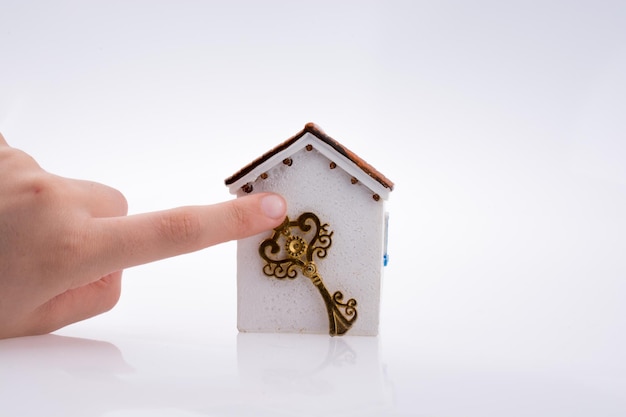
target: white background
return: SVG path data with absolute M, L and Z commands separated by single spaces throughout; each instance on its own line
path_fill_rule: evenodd
M 45 169 L 60 175 L 99 181 L 120 189 L 128 197 L 131 213 L 230 199 L 222 180 L 312 121 L 397 183 L 390 201 L 390 264 L 385 274 L 381 336 L 375 338 L 280 337 L 236 334 L 235 242 L 126 271 L 122 298 L 115 310 L 48 336 L 0 341 L 0 415 L 127 416 L 265 415 L 528 416 L 621 416 L 626 414 L 626 116 L 626 5 L 620 1 L 414 1 L 220 1 L 1 1 L 0 6 L 0 130 L 10 144 L 32 154 Z

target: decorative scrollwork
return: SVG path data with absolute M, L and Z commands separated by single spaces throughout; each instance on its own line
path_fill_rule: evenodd
M 336 291 L 333 295 L 333 301 L 339 306 L 344 307 L 344 312 L 348 317 L 352 318 L 352 316 L 356 316 L 357 312 L 356 311 L 356 307 L 357 303 L 355 299 L 349 299 L 346 303 L 342 303 L 343 299 L 343 295 L 340 291 Z
M 305 212 L 295 220 L 291 220 L 287 217 L 283 223 L 275 229 L 271 237 L 260 243 L 259 254 L 266 263 L 263 267 L 263 273 L 268 276 L 281 279 L 288 278 L 293 279 L 297 277 L 299 270 L 317 287 L 326 305 L 329 321 L 329 334 L 334 335 L 341 335 L 348 331 L 357 317 L 356 307 L 357 303 L 355 299 L 350 299 L 343 304 L 343 294 L 338 290 L 331 296 L 318 272 L 318 268 L 313 259 L 315 257 L 322 259 L 326 257 L 331 246 L 333 232 L 328 230 L 329 224 L 323 224 L 315 214 L 310 212 Z
M 332 232 L 328 231 L 329 224 L 322 224 L 315 214 L 306 211 L 298 219 L 292 221 L 287 217 L 283 223 L 275 229 L 273 235 L 262 242 L 259 248 L 259 254 L 266 262 L 263 268 L 264 274 L 278 278 L 295 278 L 297 274 L 297 268 L 303 269 L 307 263 L 312 262 L 314 256 L 321 258 L 326 257 L 327 250 L 332 244 Z M 299 230 L 298 235 L 291 232 L 294 228 Z M 285 241 L 281 245 L 279 241 Z

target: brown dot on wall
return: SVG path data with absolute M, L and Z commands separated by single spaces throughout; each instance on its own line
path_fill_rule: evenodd
M 330 165 L 330 169 L 335 169 L 337 166 L 335 162 L 331 162 Z
M 358 183 L 358 179 L 356 177 L 352 177 L 351 179 L 351 183 L 353 184 L 357 184 Z
M 308 151 L 312 151 L 313 150 L 313 146 L 311 144 L 307 144 L 306 146 L 306 150 Z
M 246 193 L 251 193 L 253 190 L 253 185 L 250 183 L 248 183 L 242 186 L 242 191 L 244 191 Z
M 291 166 L 293 162 L 291 158 L 287 158 L 283 160 L 283 164 L 288 165 L 286 166 Z
M 380 196 L 378 194 L 374 194 L 373 197 L 373 198 L 375 201 L 379 201 L 380 200 Z
M 264 180 L 268 178 L 268 174 L 265 172 L 261 174 L 260 177 L 260 178 Z

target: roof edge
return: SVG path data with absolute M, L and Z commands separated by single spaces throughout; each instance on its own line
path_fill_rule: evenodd
M 274 155 L 286 149 L 303 137 L 306 133 L 310 133 L 327 144 L 340 154 L 347 158 L 360 168 L 365 173 L 384 187 L 392 191 L 394 187 L 394 183 L 387 178 L 373 167 L 354 153 L 324 132 L 319 126 L 312 122 L 308 122 L 305 126 L 303 130 L 287 140 L 259 157 L 241 169 L 231 176 L 225 179 L 225 185 L 230 186 L 254 170 L 254 168 L 270 159 Z

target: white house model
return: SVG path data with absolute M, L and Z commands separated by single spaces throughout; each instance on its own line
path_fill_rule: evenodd
M 288 204 L 288 213 L 284 223 L 273 231 L 238 241 L 237 255 L 238 329 L 243 332 L 280 332 L 373 335 L 378 335 L 383 268 L 387 261 L 387 217 L 385 203 L 394 184 L 370 165 L 326 134 L 313 123 L 308 123 L 302 131 L 246 166 L 225 181 L 231 192 L 239 197 L 250 193 L 275 192 L 284 196 Z

